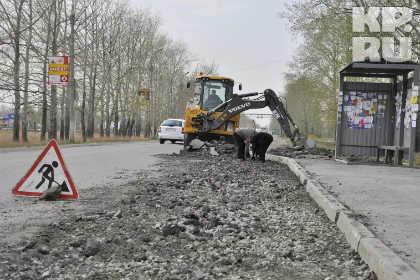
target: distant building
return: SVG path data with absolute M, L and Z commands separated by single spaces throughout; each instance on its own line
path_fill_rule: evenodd
M 8 113 L 6 114 L 0 114 L 0 128 L 11 128 L 13 125 L 15 117 L 13 113 Z

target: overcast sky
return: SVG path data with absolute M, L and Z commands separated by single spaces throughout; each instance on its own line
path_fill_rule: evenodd
M 286 21 L 278 17 L 277 13 L 284 10 L 285 0 L 154 0 L 131 0 L 132 4 L 150 10 L 161 17 L 163 22 L 162 30 L 173 38 L 183 41 L 197 60 L 209 62 L 215 61 L 219 68 L 219 74 L 229 76 L 243 83 L 244 91 L 262 91 L 266 88 L 272 88 L 276 90 L 283 90 L 284 85 L 283 74 L 287 69 L 287 64 L 290 60 L 297 45 L 296 40 L 288 31 Z
M 278 17 L 278 13 L 284 10 L 287 0 L 150 0 L 130 0 L 132 5 L 151 10 L 152 13 L 161 17 L 163 25 L 161 30 L 172 38 L 183 41 L 195 58 L 199 61 L 210 63 L 214 61 L 219 67 L 219 74 L 230 77 L 243 84 L 243 92 L 261 92 L 267 88 L 271 88 L 281 93 L 284 88 L 284 74 L 298 44 L 296 39 L 288 32 L 287 21 Z M 259 113 L 270 114 L 269 109 L 247 111 L 248 114 Z M 270 118 L 264 117 L 264 119 L 256 119 L 261 126 L 267 126 Z

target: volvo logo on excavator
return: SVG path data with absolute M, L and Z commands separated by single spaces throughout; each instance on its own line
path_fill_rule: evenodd
M 241 110 L 251 107 L 251 103 L 249 102 L 245 102 L 247 103 L 244 103 L 230 109 L 228 109 L 228 112 L 231 114 L 240 110 Z

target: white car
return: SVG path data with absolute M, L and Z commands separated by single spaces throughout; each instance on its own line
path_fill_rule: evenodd
M 158 136 L 160 144 L 164 144 L 167 139 L 173 143 L 177 141 L 183 141 L 184 139 L 183 131 L 182 130 L 184 126 L 185 122 L 184 120 L 180 119 L 168 119 L 164 121 L 163 121 L 159 128 L 158 129 Z

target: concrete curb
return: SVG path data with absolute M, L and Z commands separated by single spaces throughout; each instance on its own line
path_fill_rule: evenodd
M 282 163 L 288 166 L 291 171 L 296 175 L 301 183 L 305 186 L 307 191 L 310 196 L 324 211 L 330 220 L 334 222 L 340 230 L 345 236 L 349 244 L 371 268 L 376 274 L 379 280 L 420 280 L 420 273 L 406 263 L 395 253 L 380 240 L 366 227 L 354 218 L 354 214 L 351 210 L 347 208 L 334 197 L 325 190 L 321 184 L 311 178 L 307 171 L 292 158 L 272 155 L 271 154 L 266 156 L 268 160 Z
M 359 245 L 362 238 L 375 238 L 374 234 L 362 224 L 353 218 L 352 219 L 352 215 L 349 211 L 347 212 L 340 212 L 339 217 L 337 223 L 337 227 L 344 233 L 346 238 L 352 249 L 358 252 Z
M 323 209 L 330 220 L 336 223 L 338 220 L 340 212 L 346 211 L 347 209 L 333 196 L 327 193 L 327 192 L 319 183 L 309 179 L 306 185 L 306 189 L 312 199 Z

